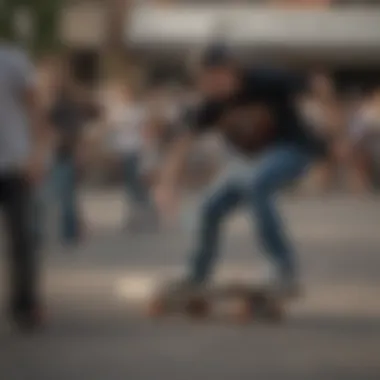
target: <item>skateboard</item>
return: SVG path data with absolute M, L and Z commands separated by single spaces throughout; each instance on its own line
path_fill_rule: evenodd
M 148 305 L 148 316 L 154 318 L 158 318 L 171 315 L 184 315 L 190 318 L 199 320 L 213 317 L 224 318 L 237 323 L 248 323 L 252 321 L 259 321 L 277 323 L 283 321 L 286 315 L 285 309 L 287 301 L 272 291 L 268 288 L 255 286 L 236 284 L 229 284 L 221 286 L 214 286 L 203 290 L 183 292 L 164 289 L 156 294 L 150 301 Z

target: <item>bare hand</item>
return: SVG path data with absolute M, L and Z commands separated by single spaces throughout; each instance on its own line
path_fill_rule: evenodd
M 351 149 L 352 151 L 350 144 L 346 141 L 340 141 L 340 142 L 336 144 L 333 148 L 334 154 L 337 159 L 342 162 L 346 161 L 350 158 L 351 154 Z
M 40 156 L 36 155 L 31 157 L 26 165 L 25 170 L 26 177 L 29 182 L 33 185 L 37 185 L 43 181 L 46 173 L 46 166 L 44 161 Z
M 174 221 L 178 214 L 178 193 L 175 186 L 170 186 L 159 184 L 155 190 L 155 200 L 157 207 L 159 211 L 162 216 L 163 220 L 165 220 L 169 223 Z

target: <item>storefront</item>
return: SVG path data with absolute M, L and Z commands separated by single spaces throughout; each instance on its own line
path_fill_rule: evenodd
M 182 62 L 182 66 L 186 66 L 199 49 L 216 39 L 223 39 L 235 52 L 237 57 L 249 61 L 266 61 L 303 67 L 322 66 L 334 71 L 341 71 L 340 77 L 364 77 L 368 70 L 377 77 L 376 69 L 380 64 L 380 12 L 374 12 L 370 10 L 350 8 L 318 9 L 289 9 L 285 10 L 256 6 L 230 6 L 226 5 L 217 7 L 202 5 L 197 6 L 173 5 L 167 8 L 157 8 L 150 6 L 143 6 L 136 8 L 130 23 L 130 28 L 126 30 L 127 43 L 153 62 L 157 61 L 162 62 Z
M 101 56 L 106 33 L 106 22 L 105 9 L 103 5 L 97 2 L 80 2 L 67 6 L 63 13 L 61 27 L 61 37 L 66 47 L 66 52 L 72 73 L 76 80 L 87 85 L 94 85 L 99 79 L 101 75 Z

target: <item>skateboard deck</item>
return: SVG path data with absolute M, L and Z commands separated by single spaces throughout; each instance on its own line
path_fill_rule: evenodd
M 287 301 L 266 287 L 263 287 L 233 283 L 224 285 L 216 285 L 209 288 L 191 292 L 173 292 L 172 290 L 164 289 L 156 294 L 150 301 L 148 305 L 148 315 L 153 318 L 158 318 L 171 315 L 183 315 L 195 319 L 207 319 L 211 317 L 233 321 L 239 323 L 248 323 L 252 321 L 277 322 L 281 322 L 286 316 L 286 307 Z

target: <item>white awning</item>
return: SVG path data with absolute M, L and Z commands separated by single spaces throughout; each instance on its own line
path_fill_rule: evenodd
M 106 34 L 106 18 L 105 9 L 102 4 L 83 3 L 75 4 L 70 4 L 63 10 L 61 18 L 60 33 L 63 42 L 70 47 L 90 47 L 99 48 L 104 42 Z
M 194 45 L 203 44 L 212 39 L 215 34 L 224 33 L 226 39 L 238 45 L 260 46 L 271 45 L 286 47 L 297 47 L 312 46 L 325 48 L 334 47 L 347 49 L 365 47 L 380 50 L 380 11 L 374 8 L 373 10 L 343 9 L 332 10 L 324 9 L 313 10 L 297 9 L 280 10 L 271 8 L 255 7 L 225 7 L 191 6 L 182 5 L 162 8 L 147 6 L 136 8 L 132 15 L 126 34 L 129 42 L 138 45 L 146 44 L 167 45 Z

